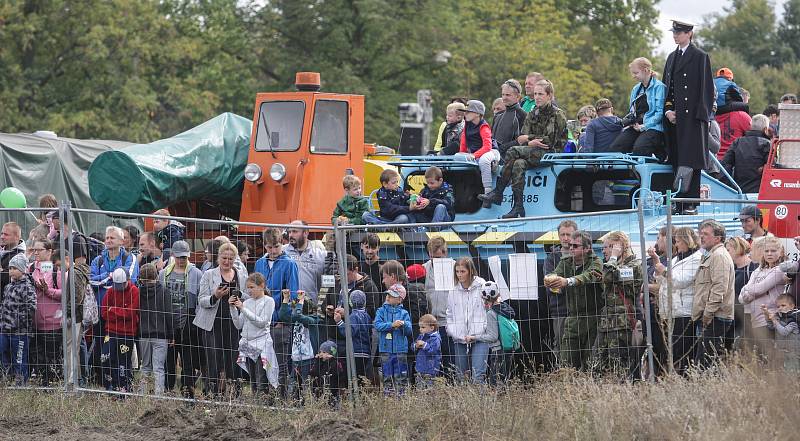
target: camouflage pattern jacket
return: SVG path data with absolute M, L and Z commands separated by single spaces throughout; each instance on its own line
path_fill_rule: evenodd
M 532 139 L 537 138 L 541 138 L 543 143 L 550 146 L 549 152 L 558 153 L 562 151 L 567 141 L 567 132 L 566 127 L 567 121 L 564 112 L 551 104 L 547 104 L 535 108 L 528 114 L 524 122 L 521 130 L 521 134 L 527 135 Z
M 557 295 L 566 295 L 569 317 L 596 316 L 599 312 L 603 305 L 602 292 L 602 263 L 599 257 L 592 253 L 586 255 L 584 265 L 576 266 L 573 256 L 567 256 L 562 258 L 554 271 L 556 275 L 566 278 L 575 277 L 575 286 L 568 286 L 562 289 Z
M 605 305 L 599 326 L 599 330 L 607 330 L 632 328 L 635 323 L 635 300 L 641 291 L 643 282 L 643 276 L 640 259 L 631 254 L 620 261 L 615 258 L 610 259 L 603 264 L 603 294 Z

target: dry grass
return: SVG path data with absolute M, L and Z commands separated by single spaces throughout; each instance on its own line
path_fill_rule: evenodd
M 706 440 L 797 439 L 800 417 L 800 378 L 783 373 L 769 373 L 751 365 L 727 368 L 716 374 L 695 375 L 691 378 L 668 378 L 657 383 L 617 384 L 567 372 L 540 377 L 531 385 L 516 385 L 505 394 L 478 388 L 441 387 L 407 395 L 401 399 L 365 395 L 355 404 L 332 410 L 319 403 L 313 403 L 300 410 L 288 411 L 221 406 L 188 408 L 185 404 L 144 399 L 113 400 L 101 395 L 86 394 L 81 396 L 25 391 L 0 391 L 0 436 L 4 439 L 115 439 L 221 439 L 228 435 L 230 439 L 428 439 L 435 440 L 590 439 L 602 440 L 657 439 Z

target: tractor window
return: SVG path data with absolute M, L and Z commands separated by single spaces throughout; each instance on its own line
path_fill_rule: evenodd
M 348 148 L 348 103 L 344 101 L 321 100 L 316 102 L 312 130 L 310 147 L 312 153 L 346 153 Z
M 640 185 L 640 180 L 637 174 L 633 171 L 626 169 L 598 170 L 584 169 L 568 169 L 559 174 L 557 181 L 555 205 L 557 209 L 563 212 L 590 212 L 631 208 L 632 194 Z
M 300 146 L 305 110 L 305 103 L 301 101 L 269 101 L 261 103 L 257 128 L 255 144 L 255 151 L 296 151 Z

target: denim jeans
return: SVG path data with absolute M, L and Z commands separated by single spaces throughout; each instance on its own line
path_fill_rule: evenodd
M 12 375 L 15 379 L 16 385 L 22 385 L 27 382 L 29 375 L 29 367 L 28 363 L 29 353 L 29 336 L 22 334 L 10 334 L 2 333 L 0 336 L 0 361 L 4 373 Z
M 458 379 L 463 381 L 465 375 L 467 371 L 471 372 L 472 382 L 476 384 L 484 384 L 486 380 L 486 375 L 488 363 L 489 348 L 489 344 L 484 342 L 476 342 L 469 345 L 468 344 L 454 342 L 455 362 L 457 369 Z
M 376 224 L 380 225 L 385 224 L 400 224 L 415 223 L 415 215 L 410 213 L 398 215 L 395 219 L 391 220 L 386 218 L 377 216 L 371 212 L 367 211 L 362 216 L 362 218 L 366 224 Z
M 415 221 L 419 223 L 437 223 L 448 222 L 452 221 L 447 210 L 447 207 L 443 204 L 439 204 L 435 206 L 434 212 L 432 216 L 424 212 L 418 212 L 414 214 Z

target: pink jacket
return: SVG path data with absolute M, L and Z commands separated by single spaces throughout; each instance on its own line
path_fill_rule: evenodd
M 60 273 L 48 272 L 42 272 L 40 269 L 40 262 L 35 262 L 32 274 L 33 280 L 38 283 L 41 279 L 46 282 L 48 287 L 46 291 L 42 291 L 37 286 L 36 293 L 36 299 L 37 305 L 34 320 L 36 330 L 49 331 L 61 329 L 63 312 L 61 305 L 61 297 L 62 295 L 60 279 Z
M 753 272 L 748 282 L 742 289 L 739 295 L 739 300 L 744 306 L 745 312 L 751 314 L 751 319 L 752 327 L 756 328 L 768 326 L 766 318 L 761 310 L 761 305 L 765 304 L 768 310 L 772 312 L 776 311 L 776 299 L 783 293 L 784 287 L 783 273 L 778 266 L 770 268 L 765 268 L 759 267 Z

